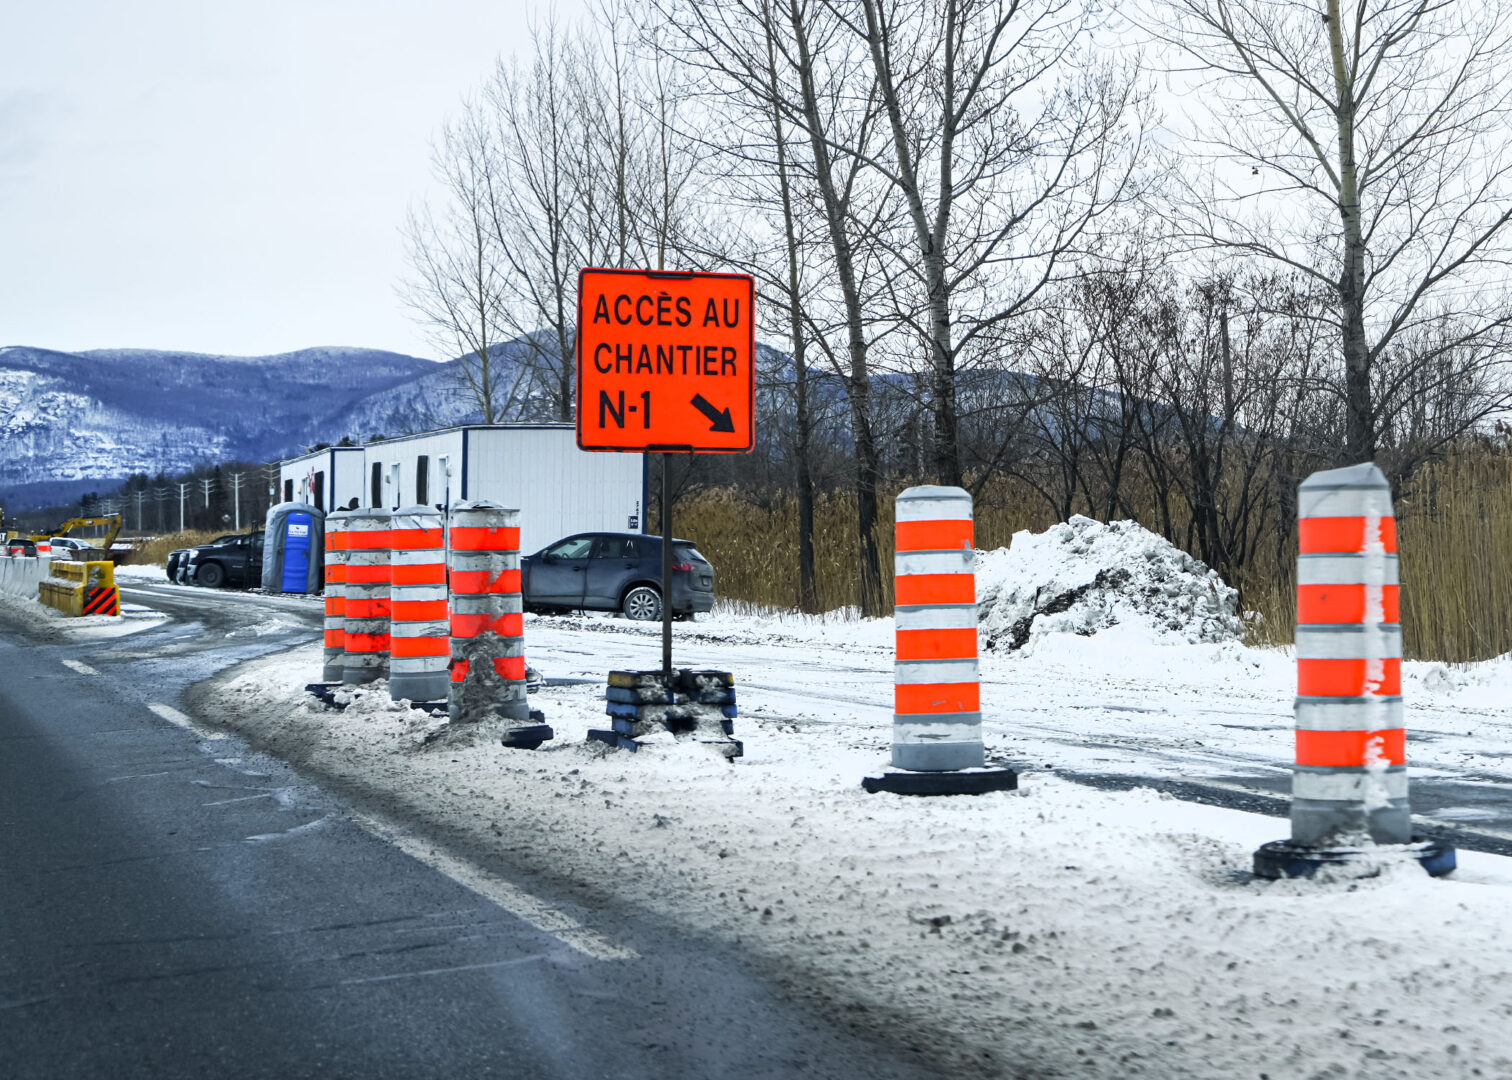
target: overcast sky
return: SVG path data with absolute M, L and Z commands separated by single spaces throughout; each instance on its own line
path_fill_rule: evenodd
M 429 356 L 425 339 L 394 294 L 404 268 L 399 228 L 408 207 L 430 193 L 429 150 L 433 132 L 500 56 L 522 46 L 527 0 L 263 0 L 256 4 L 99 0 L 0 0 L 0 343 L 58 348 L 145 347 L 256 355 L 318 345 L 370 346 Z M 567 0 L 557 10 L 571 16 L 581 5 Z

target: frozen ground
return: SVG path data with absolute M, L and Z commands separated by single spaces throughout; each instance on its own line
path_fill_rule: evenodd
M 114 567 L 114 576 L 119 581 L 149 581 L 155 584 L 168 584 L 169 580 L 166 575 L 164 566 L 157 564 L 119 564 Z
M 138 604 L 123 602 L 120 616 L 93 615 L 77 617 L 65 615 L 33 599 L 0 595 L 0 619 L 45 642 L 87 642 L 124 636 L 160 624 L 165 617 L 162 613 Z
M 940 1034 L 920 1049 L 959 1075 L 1252 1078 L 1512 1076 L 1511 861 L 1464 851 L 1455 878 L 1434 882 L 1409 865 L 1363 881 L 1261 883 L 1246 874 L 1254 847 L 1285 835 L 1285 822 L 1177 801 L 1147 789 L 1105 793 L 1029 770 L 1019 793 L 928 801 L 862 793 L 858 781 L 886 763 L 890 718 L 891 621 L 765 616 L 729 607 L 677 629 L 678 662 L 735 671 L 747 756 L 732 767 L 694 743 L 656 742 L 632 756 L 584 742 L 586 729 L 603 725 L 602 680 L 608 668 L 656 666 L 657 629 L 607 617 L 527 618 L 527 655 L 550 678 L 591 680 L 534 694 L 558 737 L 539 752 L 506 751 L 491 740 L 422 740 L 439 725 L 424 713 L 388 702 L 381 686 L 359 695 L 345 712 L 327 711 L 300 690 L 319 675 L 318 646 L 245 664 L 199 702 L 196 713 L 240 729 L 266 748 L 335 777 L 451 838 L 507 852 L 508 860 L 601 894 L 612 894 L 740 945 L 784 973 L 790 991 L 862 1017 L 908 1016 Z M 989 752 L 1024 764 L 1120 768 L 1141 775 L 1232 775 L 1240 767 L 1282 771 L 1290 752 L 1291 664 L 1285 652 L 1222 644 L 1169 644 L 1124 625 L 1089 638 L 1049 632 L 1018 653 L 983 660 Z M 1496 662 L 1461 669 L 1409 664 L 1409 716 L 1419 770 L 1491 766 L 1512 749 L 1512 666 Z

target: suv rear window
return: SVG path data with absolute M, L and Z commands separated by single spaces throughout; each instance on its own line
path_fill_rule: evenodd
M 691 545 L 674 543 L 673 548 L 673 553 L 675 558 L 683 560 L 709 562 L 696 548 Z
M 594 552 L 594 557 L 602 559 L 635 559 L 639 557 L 637 539 L 632 537 L 605 536 L 599 538 L 597 547 Z

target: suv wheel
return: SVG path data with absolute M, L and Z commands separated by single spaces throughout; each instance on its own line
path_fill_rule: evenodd
M 207 563 L 196 568 L 195 583 L 208 588 L 219 588 L 224 585 L 226 576 L 224 568 L 216 563 Z
M 627 618 L 639 621 L 652 621 L 661 619 L 662 613 L 661 596 L 655 588 L 648 586 L 638 586 L 628 591 L 622 602 L 621 610 Z

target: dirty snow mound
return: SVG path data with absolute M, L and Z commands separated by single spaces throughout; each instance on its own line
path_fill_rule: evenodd
M 1237 612 L 1237 593 L 1212 570 L 1158 535 L 1129 520 L 1103 523 L 1078 515 L 1039 534 L 1022 531 L 1013 536 L 1010 547 L 978 553 L 976 573 L 982 642 L 988 651 L 1016 652 L 1044 634 L 1068 632 L 1086 636 L 1115 625 L 1146 629 L 1155 640 L 1215 643 L 1237 639 L 1243 627 Z

